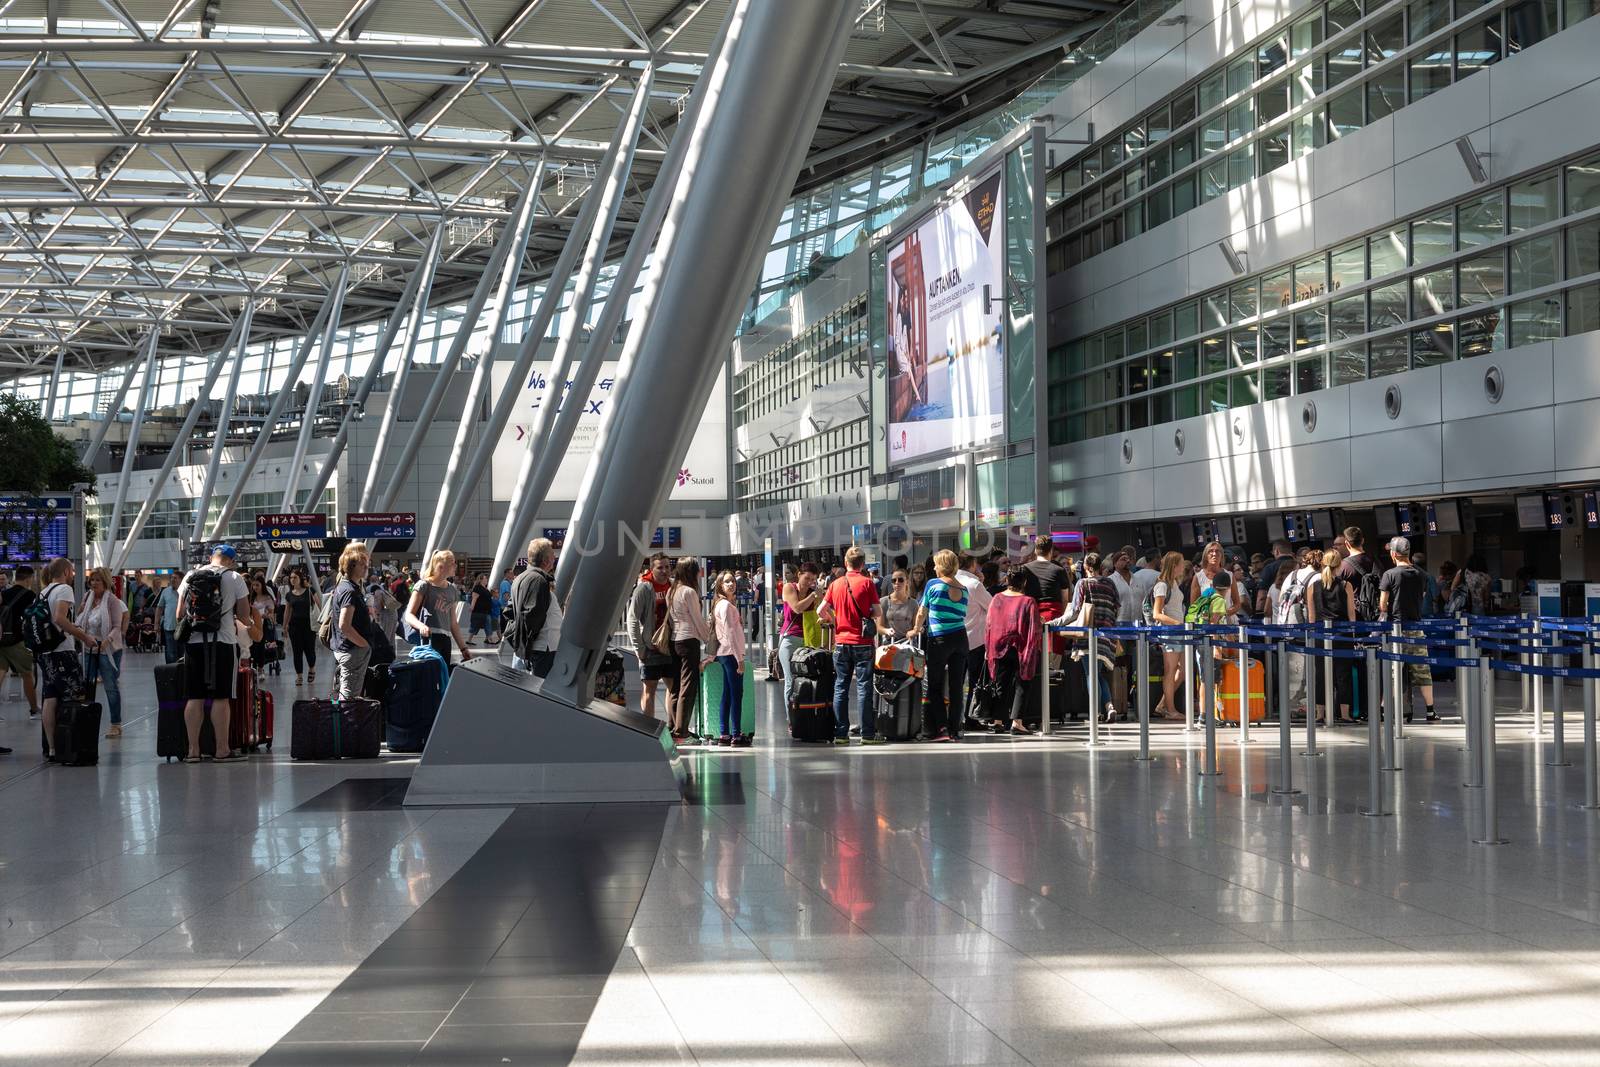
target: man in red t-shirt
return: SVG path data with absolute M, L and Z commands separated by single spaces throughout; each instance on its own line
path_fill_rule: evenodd
M 849 744 L 849 685 L 853 675 L 860 714 L 862 744 L 881 744 L 884 740 L 876 737 L 871 677 L 875 637 L 862 632 L 863 621 L 870 618 L 876 630 L 882 630 L 884 623 L 877 586 L 864 572 L 865 554 L 860 547 L 851 547 L 845 554 L 847 573 L 829 583 L 818 614 L 820 622 L 833 626 L 835 633 L 834 667 L 835 683 L 833 703 L 835 718 L 835 744 Z

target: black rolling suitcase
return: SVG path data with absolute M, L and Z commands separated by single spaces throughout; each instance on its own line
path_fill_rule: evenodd
M 442 701 L 445 686 L 441 667 L 435 660 L 400 660 L 390 665 L 387 691 L 383 699 L 386 738 L 390 752 L 419 752 L 423 750 Z
M 876 736 L 891 741 L 908 741 L 914 739 L 920 728 L 923 680 L 900 672 L 874 670 L 873 685 L 876 696 L 875 730 Z
M 793 684 L 793 697 L 788 710 L 790 733 L 793 740 L 807 742 L 831 742 L 834 736 L 834 718 L 832 706 L 832 680 L 825 684 L 813 678 L 795 677 Z
M 57 700 L 55 734 L 56 762 L 70 766 L 92 766 L 97 764 L 102 707 L 99 703 L 86 703 L 72 698 L 61 698 Z

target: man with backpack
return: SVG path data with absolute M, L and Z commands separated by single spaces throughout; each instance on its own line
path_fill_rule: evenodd
M 1280 568 L 1292 568 L 1283 582 L 1273 622 L 1279 625 L 1301 625 L 1307 623 L 1309 616 L 1307 598 L 1311 583 L 1317 574 L 1314 549 L 1307 548 L 1300 551 L 1298 562 L 1291 556 L 1280 564 Z M 1303 714 L 1308 705 L 1306 656 L 1289 654 L 1286 658 L 1288 666 L 1289 709 Z
M 42 723 L 50 762 L 55 759 L 56 722 L 59 700 L 74 699 L 82 695 L 84 684 L 79 650 L 99 652 L 101 643 L 72 621 L 76 598 L 73 584 L 75 569 L 70 559 L 56 558 L 45 567 L 46 588 L 23 615 L 23 638 L 37 665 L 43 685 L 42 700 Z
M 183 579 L 178 591 L 178 639 L 184 643 L 185 710 L 184 715 L 188 739 L 187 764 L 200 762 L 200 735 L 205 716 L 205 701 L 212 700 L 212 722 L 216 744 L 215 762 L 239 762 L 245 758 L 228 749 L 231 702 L 238 665 L 238 636 L 236 622 L 252 618 L 248 589 L 242 577 L 232 569 L 238 554 L 232 545 L 218 544 L 212 549 L 211 564 L 194 569 Z
M 1343 531 L 1347 555 L 1340 568 L 1339 575 L 1354 591 L 1357 621 L 1378 622 L 1381 613 L 1380 594 L 1381 570 L 1364 548 L 1364 534 L 1358 527 L 1350 526 Z M 1366 670 L 1362 660 L 1353 660 L 1344 662 L 1353 671 L 1352 686 L 1352 714 L 1358 717 L 1368 712 L 1368 702 Z M 1371 694 L 1370 702 L 1375 707 L 1381 704 L 1381 694 Z
M 39 717 L 40 709 L 34 678 L 35 668 L 33 656 L 23 642 L 23 613 L 39 598 L 34 590 L 35 580 L 33 567 L 23 565 L 16 568 L 12 583 L 0 592 L 0 687 L 3 687 L 6 671 L 14 672 L 21 680 L 28 703 L 30 717 Z
M 513 580 L 508 609 L 508 627 L 503 638 L 513 649 L 513 668 L 527 670 L 541 678 L 546 678 L 553 665 L 559 642 L 562 619 L 561 605 L 555 595 L 554 568 L 556 555 L 554 541 L 539 537 L 529 543 L 528 556 L 531 565 Z

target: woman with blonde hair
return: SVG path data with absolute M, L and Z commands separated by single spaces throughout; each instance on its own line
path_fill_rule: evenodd
M 1180 552 L 1169 551 L 1162 557 L 1158 580 L 1152 588 L 1152 605 L 1151 620 L 1155 625 L 1180 627 L 1184 624 L 1185 602 L 1183 588 L 1188 562 Z M 1162 645 L 1163 667 L 1162 685 L 1164 694 L 1152 712 L 1163 719 L 1176 719 L 1184 717 L 1177 705 L 1178 687 L 1183 675 L 1184 645 L 1177 643 Z
M 106 704 L 110 725 L 105 737 L 112 739 L 122 736 L 120 674 L 129 614 L 122 600 L 113 593 L 110 572 L 102 566 L 89 570 L 87 584 L 88 588 L 75 623 L 99 643 L 83 652 L 83 669 L 85 679 L 101 679 L 105 684 Z
M 460 590 L 449 580 L 455 575 L 457 563 L 452 551 L 441 548 L 433 553 L 412 592 L 403 615 L 403 621 L 409 629 L 407 638 L 415 643 L 427 643 L 437 651 L 448 665 L 451 660 L 451 639 L 460 650 L 463 661 L 472 658 L 465 639 L 460 631 L 457 610 L 461 597 Z
M 925 644 L 926 686 L 924 691 L 922 734 L 923 740 L 942 741 L 959 740 L 963 717 L 964 680 L 968 646 L 965 623 L 969 600 L 966 589 L 957 578 L 959 559 L 953 551 L 941 550 L 932 558 L 934 577 L 923 587 L 914 632 L 928 634 Z
M 716 658 L 722 669 L 723 677 L 720 710 L 720 735 L 715 743 L 724 747 L 731 746 L 742 734 L 742 706 L 746 651 L 744 626 L 737 605 L 737 578 L 732 571 L 724 571 L 719 574 L 713 587 L 712 616 L 716 645 Z

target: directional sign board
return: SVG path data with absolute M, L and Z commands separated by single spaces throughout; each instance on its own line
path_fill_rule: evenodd
M 266 563 L 268 545 L 258 542 L 241 542 L 235 544 L 237 556 L 237 564 L 241 566 Z M 213 541 L 194 541 L 189 543 L 187 556 L 190 567 L 204 565 L 210 562 L 212 547 L 221 542 Z
M 352 539 L 412 539 L 416 537 L 417 523 L 417 513 L 350 513 L 346 520 L 346 535 Z
M 303 539 L 319 539 L 327 537 L 327 518 L 325 514 L 311 514 L 289 513 L 285 514 L 258 514 L 256 521 L 256 535 L 258 540 Z
M 308 550 L 313 556 L 339 556 L 350 542 L 351 538 L 322 538 L 318 539 L 275 539 L 266 542 L 272 552 L 281 554 L 298 555 Z

